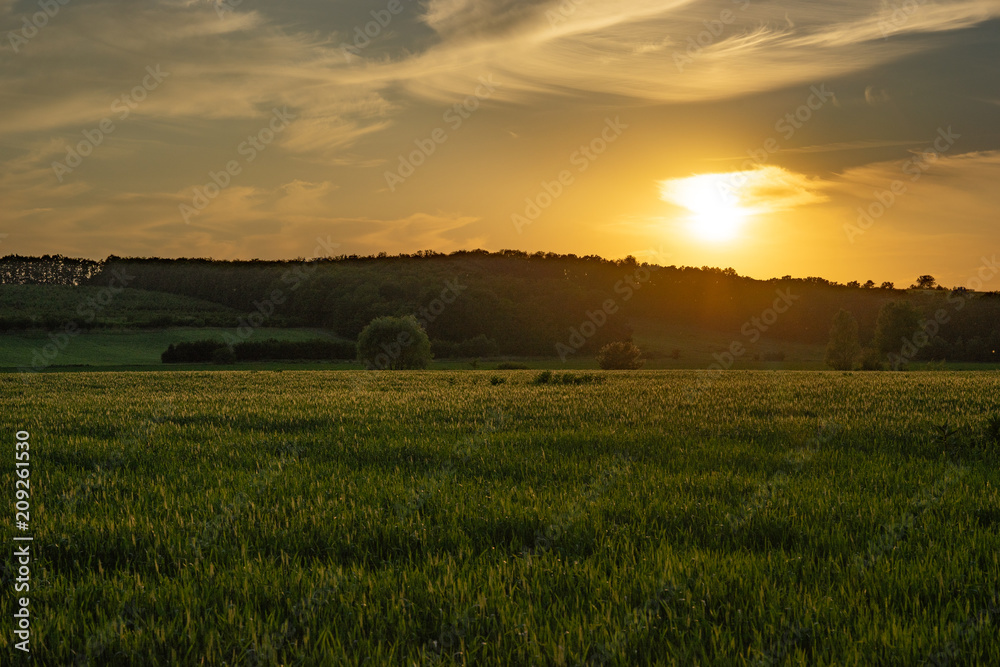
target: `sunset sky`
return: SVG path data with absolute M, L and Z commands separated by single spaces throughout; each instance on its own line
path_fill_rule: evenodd
M 52 1 L 47 16 L 36 1 L 0 0 L 0 253 L 290 259 L 313 254 L 318 236 L 338 245 L 335 254 L 486 248 L 635 257 L 660 264 L 725 266 L 758 278 L 786 275 L 910 283 L 918 274 L 932 273 L 948 286 L 964 284 L 985 257 L 1000 253 L 1000 0 L 755 2 L 659 0 L 379 0 L 342 2 L 229 0 Z

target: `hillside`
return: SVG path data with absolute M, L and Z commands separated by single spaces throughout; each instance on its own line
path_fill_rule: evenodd
M 119 327 L 192 326 L 234 326 L 243 321 L 255 326 L 320 328 L 350 341 L 376 316 L 415 314 L 441 349 L 474 339 L 482 342 L 470 356 L 571 356 L 591 354 L 606 342 L 635 336 L 667 341 L 688 330 L 693 340 L 719 339 L 748 349 L 763 340 L 810 346 L 809 357 L 827 340 L 834 314 L 845 308 L 858 320 L 861 343 L 870 345 L 880 310 L 888 302 L 908 302 L 926 319 L 943 312 L 945 318 L 920 352 L 924 357 L 992 362 L 1000 345 L 1000 299 L 997 294 L 937 289 L 908 290 L 837 284 L 817 277 L 759 280 L 737 275 L 732 269 L 657 266 L 641 263 L 630 257 L 620 260 L 547 253 L 464 251 L 447 255 L 431 252 L 394 256 L 343 256 L 312 261 L 220 261 L 204 259 L 109 258 L 80 270 L 81 261 L 51 258 L 52 268 L 41 258 L 5 258 L 0 264 L 21 282 L 76 282 L 80 285 L 1 285 L 0 297 L 6 329 L 52 328 L 69 319 L 80 320 L 80 307 L 125 276 L 129 285 L 93 318 L 97 325 Z M 671 354 L 671 344 L 655 342 L 660 355 Z
M 145 289 L 123 288 L 93 285 L 77 286 L 58 284 L 0 284 L 0 331 L 20 331 L 32 329 L 62 329 L 70 320 L 82 328 L 141 328 L 175 326 L 235 326 L 238 319 L 237 311 L 221 304 L 189 296 Z

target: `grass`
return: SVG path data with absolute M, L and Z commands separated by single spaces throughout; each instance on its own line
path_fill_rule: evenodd
M 33 656 L 38 665 L 223 664 L 267 665 L 390 664 L 614 665 L 883 664 L 998 664 L 1000 472 L 996 465 L 1000 378 L 996 373 L 731 372 L 712 377 L 692 372 L 601 372 L 599 383 L 536 385 L 537 370 L 480 372 L 270 372 L 73 373 L 37 375 L 29 388 L 15 375 L 0 375 L 0 419 L 7 434 L 24 427 L 32 432 Z M 2 597 L 0 615 L 11 619 L 12 596 Z M 10 650 L 10 630 L 0 633 L 0 650 Z M 4 467 L 4 488 L 13 488 L 11 469 Z

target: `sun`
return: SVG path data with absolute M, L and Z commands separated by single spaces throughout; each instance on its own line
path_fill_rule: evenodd
M 702 240 L 714 242 L 724 242 L 736 238 L 753 211 L 741 204 L 738 187 L 732 178 L 733 174 L 705 174 L 661 182 L 661 195 L 663 199 L 687 209 L 691 214 L 688 218 L 691 233 Z

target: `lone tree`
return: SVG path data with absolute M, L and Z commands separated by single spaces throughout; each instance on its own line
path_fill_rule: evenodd
M 641 367 L 645 360 L 641 358 L 641 351 L 632 341 L 618 341 L 607 344 L 600 349 L 597 358 L 600 368 L 607 370 L 633 370 Z
M 421 369 L 426 368 L 432 358 L 429 338 L 414 316 L 400 317 L 383 316 L 372 320 L 359 335 L 357 346 L 359 360 L 365 363 L 367 368 L 384 370 Z
M 841 309 L 834 317 L 830 333 L 830 339 L 826 351 L 826 364 L 836 370 L 852 370 L 861 350 L 858 338 L 858 324 L 851 312 Z
M 934 276 L 928 274 L 919 276 L 914 284 L 911 288 L 924 289 L 933 289 L 937 286 L 937 282 Z

